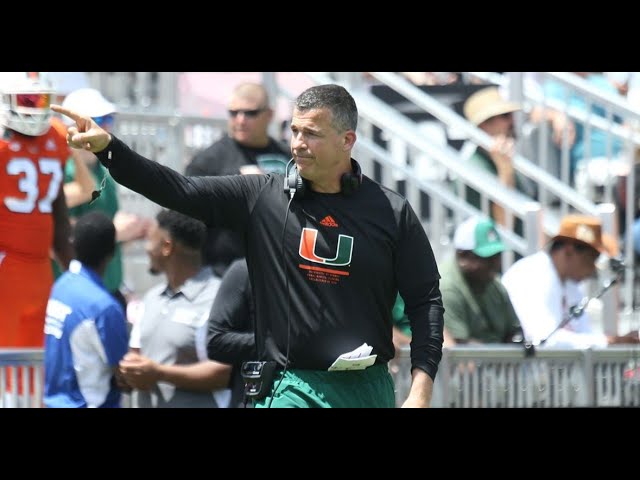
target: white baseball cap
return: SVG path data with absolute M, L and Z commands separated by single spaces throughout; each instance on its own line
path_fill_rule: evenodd
M 114 104 L 110 102 L 97 90 L 93 88 L 83 88 L 72 91 L 63 101 L 62 106 L 75 111 L 81 114 L 93 117 L 101 117 L 110 114 L 115 113 L 117 109 Z

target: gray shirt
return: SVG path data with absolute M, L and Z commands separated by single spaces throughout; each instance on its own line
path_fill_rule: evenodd
M 220 285 L 220 278 L 214 275 L 210 267 L 204 267 L 193 277 L 187 280 L 177 292 L 172 291 L 166 283 L 155 286 L 146 293 L 143 300 L 144 311 L 132 330 L 129 344 L 130 348 L 139 348 L 141 354 L 161 364 L 176 365 L 187 365 L 207 360 L 206 347 L 206 336 L 208 315 Z M 158 382 L 150 392 L 138 392 L 138 403 L 140 407 L 186 407 L 195 408 L 228 407 L 230 391 L 226 389 L 209 392 L 192 391 L 176 388 L 172 383 Z

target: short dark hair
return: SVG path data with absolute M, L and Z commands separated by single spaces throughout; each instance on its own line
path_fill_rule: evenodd
M 156 217 L 159 226 L 168 231 L 172 239 L 189 248 L 200 250 L 204 244 L 206 236 L 206 227 L 204 223 L 198 220 L 175 211 L 166 209 L 159 212 Z
M 104 259 L 113 254 L 116 244 L 116 233 L 114 225 L 111 219 L 104 213 L 100 211 L 93 211 L 82 215 L 76 221 L 73 231 L 73 245 L 75 249 L 75 258 L 84 264 L 94 269 L 100 266 Z
M 332 84 L 315 86 L 310 87 L 299 95 L 295 102 L 295 108 L 301 111 L 312 109 L 326 108 L 330 110 L 332 114 L 332 125 L 337 131 L 342 132 L 349 130 L 356 130 L 358 119 L 358 111 L 355 101 L 346 89 L 338 85 Z

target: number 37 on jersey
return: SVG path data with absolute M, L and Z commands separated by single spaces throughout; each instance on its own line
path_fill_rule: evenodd
M 40 213 L 47 214 L 52 212 L 52 204 L 58 194 L 63 177 L 62 165 L 60 159 L 43 157 L 36 159 L 24 157 L 16 157 L 9 159 L 5 166 L 9 181 L 13 176 L 17 181 L 17 190 L 11 189 L 6 191 L 4 197 L 4 204 L 10 212 L 28 214 L 37 209 Z

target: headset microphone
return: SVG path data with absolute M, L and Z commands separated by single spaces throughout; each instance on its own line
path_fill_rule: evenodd
M 609 267 L 613 272 L 618 273 L 624 271 L 627 267 L 625 263 L 624 264 L 624 259 L 620 257 L 612 257 L 610 258 L 609 259 Z

